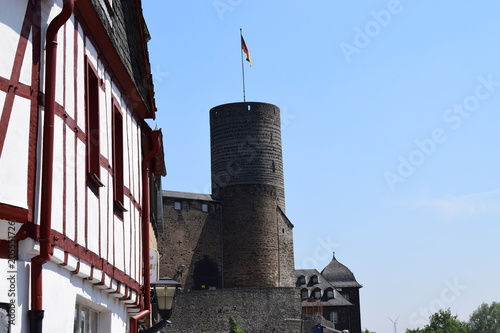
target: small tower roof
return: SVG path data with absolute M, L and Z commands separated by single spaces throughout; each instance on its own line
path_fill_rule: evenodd
M 344 265 L 337 261 L 334 251 L 333 257 L 330 263 L 325 267 L 321 273 L 322 276 L 326 279 L 336 288 L 346 288 L 351 287 L 356 288 L 360 288 L 363 286 L 357 282 L 351 270 Z

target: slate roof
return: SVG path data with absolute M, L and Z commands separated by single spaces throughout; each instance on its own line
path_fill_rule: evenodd
M 206 194 L 194 193 L 187 192 L 173 191 L 163 190 L 163 197 L 175 198 L 180 199 L 196 200 L 207 201 L 218 201 L 215 197 L 210 194 Z
M 334 252 L 333 256 L 332 261 L 325 267 L 321 273 L 321 275 L 327 279 L 334 287 L 339 288 L 360 288 L 363 286 L 357 282 L 355 278 L 353 273 L 344 265 L 337 261 Z
M 301 302 L 302 306 L 317 306 L 319 300 L 323 306 L 348 306 L 353 305 L 343 297 L 340 293 L 336 291 L 334 286 L 330 283 L 315 269 L 295 269 L 296 287 L 301 289 L 307 288 L 311 297 L 313 291 L 318 288 L 322 290 L 322 297 L 318 300 L 313 298 L 305 299 Z M 334 289 L 334 298 L 328 298 L 325 292 L 329 289 Z M 318 283 L 314 283 L 312 280 L 313 275 L 318 277 Z M 300 276 L 305 276 L 305 283 L 302 284 L 300 281 Z

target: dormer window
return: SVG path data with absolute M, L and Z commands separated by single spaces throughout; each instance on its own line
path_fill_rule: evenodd
M 314 290 L 313 293 L 313 298 L 317 299 L 321 299 L 321 289 L 318 288 Z
M 305 276 L 301 275 L 302 276 L 299 276 L 298 280 L 299 284 L 306 284 L 306 280 Z
M 335 290 L 334 292 L 333 288 L 329 288 L 328 290 L 327 288 L 326 294 L 328 299 L 331 299 L 335 298 Z
M 301 299 L 305 299 L 309 297 L 309 293 L 307 289 L 306 290 L 305 288 L 301 290 Z
M 318 277 L 319 276 L 313 275 L 311 278 L 311 283 L 313 284 L 317 284 L 319 282 Z

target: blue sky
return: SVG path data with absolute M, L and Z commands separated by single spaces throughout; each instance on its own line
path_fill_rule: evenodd
M 168 174 L 163 183 L 164 189 L 210 193 L 209 109 L 220 104 L 242 101 L 241 58 L 239 32 L 241 27 L 253 61 L 253 68 L 245 62 L 246 100 L 273 103 L 281 108 L 287 215 L 294 224 L 295 263 L 297 268 L 325 268 L 335 250 L 338 260 L 348 266 L 361 284 L 362 326 L 378 333 L 393 332 L 392 320 L 398 317 L 398 332 L 425 325 L 430 314 L 441 308 L 449 308 L 464 321 L 483 302 L 497 301 L 500 293 L 500 186 L 499 181 L 500 161 L 499 140 L 500 112 L 500 5 L 499 1 L 431 0 L 352 1 L 172 0 L 159 1 L 143 0 L 144 14 L 152 37 L 149 46 L 158 110 L 155 125 L 163 129 Z

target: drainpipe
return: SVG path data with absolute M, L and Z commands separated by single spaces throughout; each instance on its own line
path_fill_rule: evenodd
M 149 256 L 149 237 L 150 215 L 149 182 L 149 165 L 152 158 L 156 155 L 160 148 L 160 142 L 161 132 L 158 130 L 153 130 L 151 135 L 153 146 L 150 152 L 144 158 L 142 162 L 142 189 L 143 193 L 142 208 L 143 213 L 142 224 L 142 254 L 144 282 L 143 289 L 144 287 L 144 309 L 134 316 L 130 317 L 130 333 L 138 333 L 138 321 L 149 314 L 151 309 L 150 296 L 150 279 Z
M 44 116 L 43 135 L 41 188 L 40 233 L 39 241 L 40 249 L 40 254 L 31 259 L 31 308 L 28 312 L 30 320 L 30 333 L 41 333 L 44 314 L 42 298 L 42 265 L 51 259 L 52 247 L 50 236 L 51 232 L 52 204 L 53 166 L 54 136 L 55 103 L 56 73 L 57 41 L 57 32 L 72 15 L 74 7 L 74 0 L 64 0 L 62 10 L 52 21 L 48 27 L 46 35 L 46 51 Z

